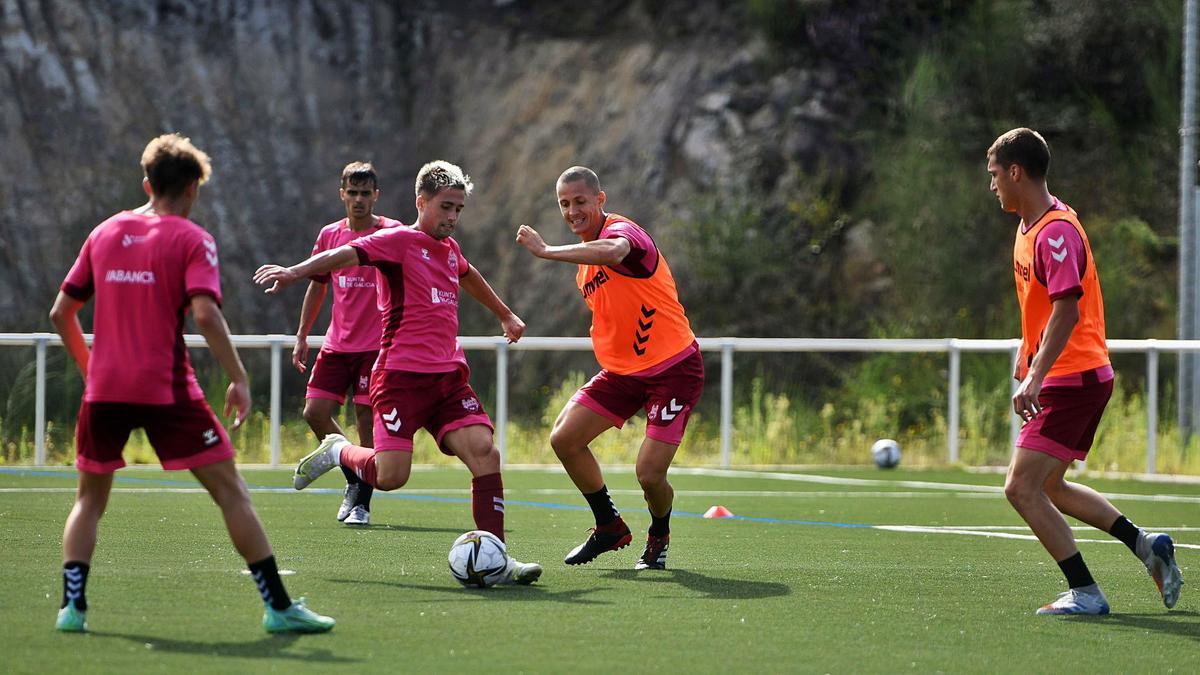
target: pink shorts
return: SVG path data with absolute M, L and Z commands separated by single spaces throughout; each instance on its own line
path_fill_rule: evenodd
M 83 472 L 95 474 L 109 474 L 126 465 L 122 453 L 132 429 L 143 428 L 164 469 L 171 470 L 193 469 L 233 458 L 234 450 L 225 430 L 204 399 L 175 404 L 155 405 L 109 402 L 82 402 L 76 428 L 76 467 Z
M 337 352 L 321 350 L 318 354 L 312 369 L 306 392 L 306 398 L 314 398 L 334 400 L 340 405 L 345 402 L 345 394 L 349 388 L 354 390 L 353 400 L 354 404 L 370 405 L 369 391 L 372 368 L 378 355 L 378 351 L 356 352 Z
M 1091 448 L 1096 430 L 1113 390 L 1114 379 L 1099 382 L 1093 373 L 1084 373 L 1088 376 L 1082 386 L 1073 387 L 1053 386 L 1043 388 L 1039 396 L 1042 411 L 1021 429 L 1017 442 L 1017 447 L 1043 452 L 1063 461 L 1084 460 Z
M 703 392 L 705 376 L 701 353 L 697 350 L 677 363 L 655 374 L 646 376 L 617 374 L 603 369 L 574 395 L 571 400 L 607 418 L 618 428 L 639 410 L 644 409 L 647 415 L 646 437 L 676 446 L 681 442 L 691 411 Z
M 482 425 L 495 430 L 479 399 L 469 385 L 466 372 L 422 373 L 404 371 L 377 369 L 371 378 L 371 397 L 374 420 L 374 448 L 378 451 L 412 451 L 415 432 L 421 428 L 427 429 L 435 439 L 444 454 L 453 455 L 442 443 L 444 436 L 452 430 L 474 425 Z

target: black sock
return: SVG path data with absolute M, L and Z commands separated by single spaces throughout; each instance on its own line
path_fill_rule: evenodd
M 250 563 L 248 567 L 265 603 L 269 604 L 275 610 L 285 610 L 292 604 L 280 578 L 274 557 L 273 555 L 255 563 Z
M 87 611 L 86 590 L 87 577 L 90 569 L 90 564 L 79 561 L 69 561 L 63 564 L 63 594 L 61 607 L 66 607 L 69 600 L 73 600 L 76 608 L 81 611 Z
M 606 486 L 602 486 L 600 490 L 596 492 L 583 495 L 587 501 L 594 515 L 596 523 L 598 527 L 606 525 L 614 521 L 620 517 L 619 511 L 616 508 L 609 494 Z
M 669 510 L 664 516 L 659 517 L 651 513 L 651 517 L 652 521 L 649 530 L 648 534 L 653 537 L 663 537 L 668 535 L 670 531 L 669 524 L 671 511 Z
M 340 466 L 341 470 L 345 477 L 348 484 L 352 485 L 362 483 L 361 478 L 360 480 L 353 470 L 345 466 Z
M 1073 589 L 1096 584 L 1080 552 L 1077 553 L 1057 563 L 1065 576 L 1067 580 L 1069 587 Z
M 1136 526 L 1123 515 L 1120 515 L 1109 529 L 1109 533 L 1122 542 L 1137 556 L 1136 544 L 1142 531 Z

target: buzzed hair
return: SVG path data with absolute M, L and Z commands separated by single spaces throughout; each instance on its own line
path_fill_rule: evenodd
M 376 172 L 372 164 L 368 162 L 356 161 L 346 165 L 341 174 L 341 188 L 345 188 L 349 184 L 361 184 L 369 181 L 374 189 L 378 189 L 378 181 Z
M 1016 128 L 1005 133 L 995 140 L 988 151 L 988 155 L 995 158 L 996 163 L 1007 169 L 1015 164 L 1020 165 L 1031 178 L 1041 180 L 1046 177 L 1050 165 L 1051 155 L 1048 145 L 1043 137 L 1037 132 L 1028 128 Z
M 556 186 L 581 180 L 585 182 L 588 188 L 595 193 L 599 193 L 601 190 L 599 178 L 595 172 L 589 168 L 582 166 L 573 166 L 562 173 L 558 179 Z
M 427 197 L 432 197 L 442 190 L 448 188 L 462 189 L 469 197 L 474 187 L 469 176 L 465 174 L 461 168 L 456 165 L 443 160 L 438 160 L 425 164 L 418 173 L 415 183 L 415 193 L 419 195 L 423 194 Z
M 177 133 L 159 135 L 148 143 L 141 156 L 141 166 L 154 194 L 158 196 L 173 197 L 180 196 L 191 183 L 198 180 L 200 184 L 205 184 L 211 175 L 211 162 L 208 155 L 194 146 L 189 139 Z

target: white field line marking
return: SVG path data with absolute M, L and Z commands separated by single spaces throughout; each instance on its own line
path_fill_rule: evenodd
M 1036 541 L 1037 539 L 1035 535 L 992 531 L 983 531 L 974 529 L 949 528 L 899 525 L 874 525 L 871 529 L 910 533 L 952 534 L 996 538 Z M 1115 539 L 1075 539 L 1080 543 L 1117 544 L 1122 543 Z M 1200 544 L 1184 544 L 1176 542 L 1174 547 L 1200 550 Z

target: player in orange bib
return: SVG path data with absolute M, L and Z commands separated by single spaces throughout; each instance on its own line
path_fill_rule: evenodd
M 576 283 L 593 316 L 591 334 L 595 355 L 603 369 L 575 394 L 559 415 L 549 438 L 555 453 L 593 511 L 596 525 L 589 538 L 565 557 L 566 565 L 586 564 L 604 552 L 625 548 L 633 536 L 608 494 L 600 467 L 587 444 L 607 429 L 620 426 L 640 409 L 647 411 L 647 430 L 635 467 L 651 517 L 647 543 L 634 569 L 665 569 L 669 538 L 669 521 L 674 494 L 666 474 L 682 438 L 689 416 L 703 389 L 704 371 L 699 349 L 679 299 L 670 267 L 649 234 L 627 217 L 605 212 L 606 196 L 594 171 L 578 165 L 565 171 L 556 182 L 557 198 L 565 222 L 582 243 L 549 247 L 535 229 L 521 224 L 516 241 L 540 258 L 578 264 Z
M 1114 372 L 1110 364 L 1105 337 L 1103 301 L 1091 246 L 1075 211 L 1049 193 L 1046 180 L 1051 154 L 1041 134 L 1021 127 L 1001 135 L 986 152 L 990 186 L 1002 209 L 1021 216 L 1014 245 L 1014 272 L 1022 319 L 1022 345 L 1014 377 L 1021 382 L 1013 399 L 1014 411 L 1025 421 L 1007 474 L 1005 495 L 1061 568 L 1070 588 L 1054 601 L 1038 609 L 1037 614 L 1107 614 L 1110 606 L 1082 558 L 1064 513 L 1119 538 L 1143 563 L 1158 586 L 1167 609 L 1176 605 L 1182 583 L 1171 536 L 1146 532 L 1135 526 L 1099 492 L 1063 478 L 1072 461 L 1086 459 L 1097 427 L 1113 389 Z

